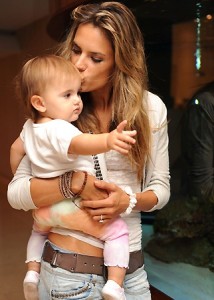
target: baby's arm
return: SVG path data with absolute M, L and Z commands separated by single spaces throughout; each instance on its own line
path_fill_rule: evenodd
M 13 174 L 15 174 L 17 168 L 25 154 L 24 146 L 23 142 L 19 136 L 12 145 L 10 149 L 10 163 L 11 169 Z
M 132 137 L 136 135 L 136 130 L 128 131 L 123 131 L 128 121 L 124 120 L 117 127 L 117 128 L 109 133 L 99 134 L 88 134 L 84 133 L 73 138 L 69 147 L 68 153 L 72 154 L 85 155 L 90 155 L 102 153 L 111 150 L 115 150 L 122 154 L 127 154 L 131 148 L 131 144 L 135 144 L 135 139 Z

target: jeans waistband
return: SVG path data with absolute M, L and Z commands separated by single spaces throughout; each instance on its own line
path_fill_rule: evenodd
M 107 273 L 107 269 L 104 265 L 104 261 L 103 257 L 97 257 L 91 256 L 75 253 L 65 253 L 58 250 L 53 249 L 53 248 L 49 242 L 45 243 L 42 259 L 50 264 L 54 268 L 58 267 L 73 273 L 79 273 L 94 274 L 98 275 L 103 276 Z M 130 274 L 137 270 L 138 268 L 142 267 L 144 263 L 144 259 L 143 254 L 141 250 L 130 253 L 129 267 L 126 272 L 126 274 Z

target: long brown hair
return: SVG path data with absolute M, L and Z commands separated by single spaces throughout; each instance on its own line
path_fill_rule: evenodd
M 90 23 L 99 28 L 104 32 L 111 43 L 114 51 L 115 61 L 115 68 L 112 80 L 112 120 L 115 126 L 125 119 L 128 121 L 127 129 L 137 129 L 137 134 L 136 143 L 130 152 L 129 158 L 132 164 L 137 170 L 139 180 L 142 180 L 143 169 L 147 158 L 150 152 L 151 130 L 148 117 L 147 104 L 147 89 L 148 79 L 146 63 L 142 35 L 135 18 L 132 12 L 124 5 L 118 2 L 106 2 L 98 4 L 92 4 L 82 5 L 73 10 L 72 14 L 73 22 L 71 29 L 65 41 L 61 46 L 59 51 L 61 55 L 68 59 L 71 59 L 71 51 L 74 38 L 79 25 Z M 77 122 L 77 126 L 84 132 L 90 130 L 96 132 L 99 127 L 99 122 L 94 113 L 91 101 L 84 101 L 85 98 L 90 99 L 90 93 L 83 93 L 82 97 L 84 104 L 84 108 L 82 113 Z

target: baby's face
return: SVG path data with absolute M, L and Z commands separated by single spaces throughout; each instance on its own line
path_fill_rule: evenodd
M 76 121 L 83 108 L 83 104 L 79 93 L 81 84 L 81 80 L 79 76 L 66 76 L 68 75 L 56 78 L 52 84 L 46 86 L 46 90 L 43 94 L 44 104 L 46 107 L 46 111 L 47 117 L 50 117 L 52 119 L 61 119 L 70 122 Z

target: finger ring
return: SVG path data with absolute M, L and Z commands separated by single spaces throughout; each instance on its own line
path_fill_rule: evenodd
M 101 214 L 99 222 L 102 223 L 104 222 L 102 214 Z

